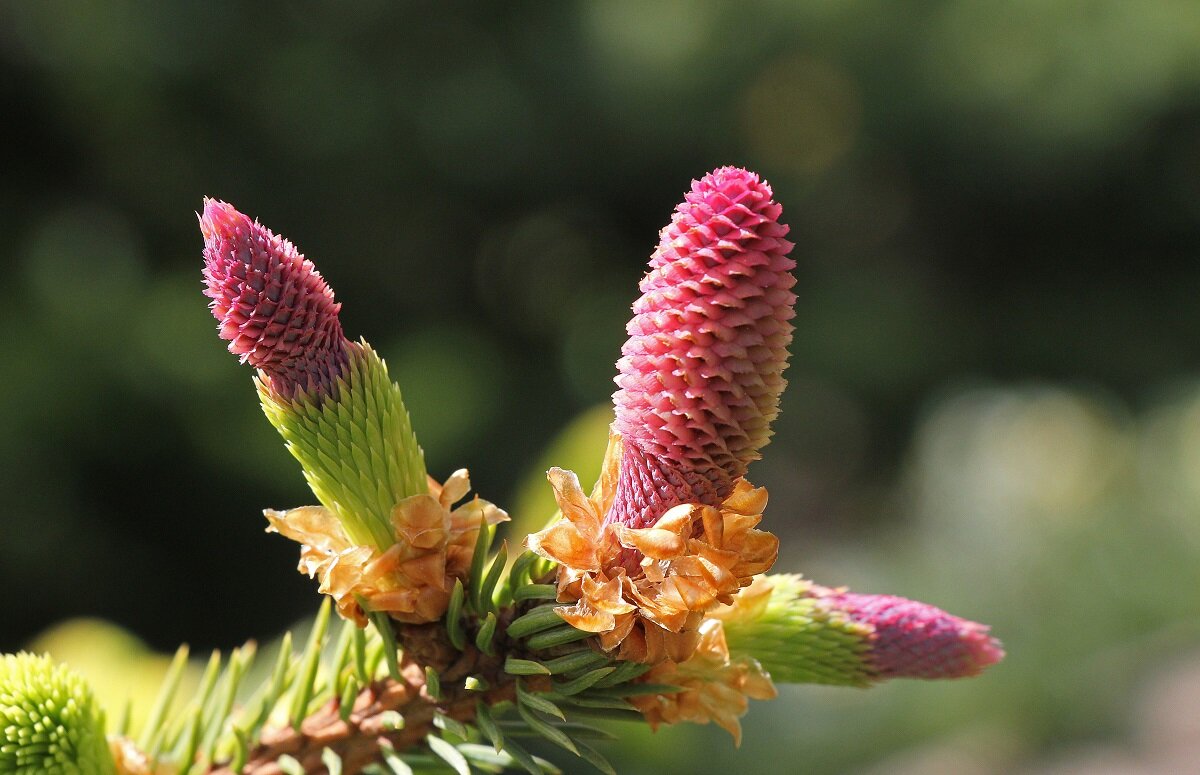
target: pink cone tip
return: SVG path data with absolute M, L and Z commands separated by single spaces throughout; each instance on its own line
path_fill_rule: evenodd
M 346 343 L 338 317 L 340 307 L 327 283 L 311 263 L 289 242 L 222 201 L 206 198 L 199 220 L 204 241 L 204 278 L 212 312 L 219 323 L 219 336 L 229 341 L 228 350 L 266 374 L 274 391 L 290 396 L 298 389 L 327 390 L 346 359 Z
M 794 262 L 787 256 L 793 245 L 784 238 L 789 228 L 778 222 L 782 207 L 774 201 L 771 187 L 756 174 L 734 167 L 723 167 L 696 181 L 661 234 L 627 328 L 629 335 L 618 364 L 615 429 L 623 438 L 626 451 L 614 503 L 607 519 L 635 526 L 652 525 L 663 512 L 682 501 L 719 505 L 768 440 L 785 380 L 782 376 L 792 335 Z
M 999 641 L 989 635 L 987 626 L 953 616 L 934 606 L 894 596 L 834 592 L 827 599 L 831 606 L 857 622 L 869 625 L 873 630 L 868 658 L 881 678 L 901 677 L 931 679 L 975 676 L 987 667 L 1000 661 L 1006 655 Z

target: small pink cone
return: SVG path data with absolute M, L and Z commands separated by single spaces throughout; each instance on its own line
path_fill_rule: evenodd
M 987 626 L 953 616 L 934 606 L 891 595 L 874 595 L 832 591 L 825 599 L 830 606 L 857 622 L 869 625 L 873 630 L 868 658 L 872 667 L 882 679 L 903 677 L 930 679 L 965 677 L 979 674 L 985 668 L 1000 661 L 1006 655 L 999 641 L 989 635 Z
M 327 391 L 346 360 L 346 343 L 338 317 L 340 304 L 336 303 L 331 289 L 312 264 L 292 244 L 222 201 L 206 198 L 199 220 L 204 240 L 204 278 L 212 312 L 219 323 L 219 336 L 229 341 L 228 350 L 265 373 L 270 380 L 271 389 L 288 397 L 299 390 Z

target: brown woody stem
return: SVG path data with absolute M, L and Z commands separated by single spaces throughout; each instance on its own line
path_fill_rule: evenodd
M 241 771 L 245 775 L 283 775 L 278 758 L 286 754 L 297 760 L 305 772 L 314 775 L 328 772 L 321 758 L 326 748 L 341 757 L 343 775 L 359 774 L 366 765 L 381 760 L 381 744 L 386 741 L 397 751 L 404 751 L 421 743 L 434 729 L 434 717 L 439 714 L 463 723 L 474 720 L 479 699 L 489 706 L 515 698 L 515 677 L 504 673 L 504 648 L 498 649 L 496 656 L 489 656 L 470 645 L 461 653 L 450 644 L 441 625 L 398 625 L 397 635 L 403 650 L 400 681 L 389 678 L 373 682 L 358 694 L 348 720 L 342 721 L 338 700 L 333 699 L 303 720 L 298 729 L 291 727 L 267 729 Z M 441 699 L 432 698 L 426 684 L 426 667 L 436 669 L 441 678 Z M 463 679 L 471 675 L 482 678 L 489 687 L 485 692 L 463 689 Z M 235 775 L 228 764 L 211 768 L 208 775 Z M 388 728 L 393 711 L 403 716 L 403 729 Z

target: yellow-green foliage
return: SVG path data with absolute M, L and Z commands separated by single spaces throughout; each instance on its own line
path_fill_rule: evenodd
M 66 621 L 49 628 L 27 644 L 27 649 L 35 653 L 47 653 L 57 662 L 68 664 L 88 682 L 100 706 L 110 709 L 114 724 L 128 712 L 128 729 L 140 729 L 169 668 L 171 657 L 153 650 L 130 632 L 110 622 L 98 619 L 81 618 Z M 198 684 L 200 668 L 193 666 L 182 677 L 181 694 L 189 695 Z

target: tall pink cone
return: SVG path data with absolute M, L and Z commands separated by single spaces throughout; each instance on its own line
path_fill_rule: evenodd
M 222 201 L 206 198 L 199 220 L 204 240 L 204 277 L 211 310 L 219 323 L 219 336 L 229 341 L 228 350 L 267 375 L 271 389 L 281 395 L 291 397 L 297 390 L 322 391 L 329 388 L 345 366 L 348 346 L 337 316 L 341 305 L 335 302 L 333 292 L 312 263 L 296 250 L 294 245 Z
M 606 520 L 640 528 L 653 525 L 666 510 L 683 502 L 719 506 L 768 440 L 785 380 L 782 376 L 791 339 L 794 296 L 788 227 L 779 222 L 781 206 L 772 199 L 772 188 L 756 174 L 734 167 L 723 167 L 695 182 L 663 232 L 640 289 L 618 367 L 615 428 L 625 443 L 616 495 Z
M 871 627 L 870 646 L 865 656 L 876 676 L 886 679 L 903 677 L 929 679 L 966 677 L 975 675 L 1003 658 L 1005 653 L 999 641 L 989 635 L 987 626 L 957 617 L 931 605 L 896 596 L 861 594 L 832 590 L 824 600 L 832 609 L 841 612 L 854 622 Z

